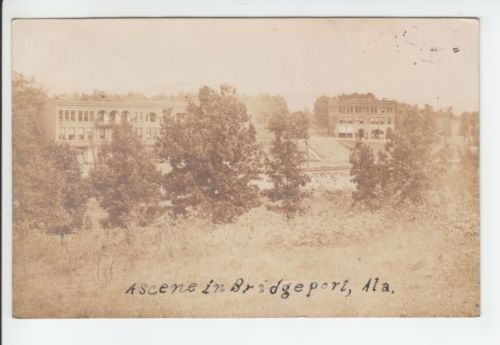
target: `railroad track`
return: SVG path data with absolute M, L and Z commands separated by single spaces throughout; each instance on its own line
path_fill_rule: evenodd
M 347 165 L 343 166 L 327 167 L 314 167 L 304 168 L 304 171 L 307 172 L 320 172 L 339 171 L 350 171 L 350 169 L 351 167 Z

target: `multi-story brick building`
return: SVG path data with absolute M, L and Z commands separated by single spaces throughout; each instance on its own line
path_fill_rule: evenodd
M 329 116 L 329 133 L 335 137 L 344 138 L 384 139 L 390 132 L 394 130 L 395 116 L 397 103 L 395 101 L 383 99 L 379 100 L 372 94 L 359 95 L 359 93 L 347 96 L 338 96 L 330 99 L 328 112 Z
M 100 101 L 81 101 L 59 100 L 50 102 L 47 106 L 40 125 L 47 138 L 57 143 L 66 143 L 78 150 L 81 163 L 90 165 L 96 158 L 101 144 L 112 137 L 112 125 L 126 121 L 131 124 L 145 146 L 152 147 L 155 139 L 159 135 L 162 117 L 165 112 L 171 112 L 176 113 L 184 110 L 187 103 L 179 101 L 163 102 L 144 101 L 124 102 Z

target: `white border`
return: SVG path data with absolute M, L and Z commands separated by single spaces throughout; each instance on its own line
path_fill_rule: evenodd
M 484 0 L 473 1 L 459 0 L 422 0 L 407 2 L 385 0 L 376 2 L 367 0 L 330 2 L 318 0 L 267 1 L 263 0 L 232 3 L 228 0 L 213 1 L 191 0 L 160 1 L 150 0 L 135 1 L 129 0 L 76 0 L 41 1 L 31 0 L 7 0 L 3 3 L 2 90 L 2 220 L 2 344 L 9 344 L 135 344 L 162 344 L 167 343 L 212 344 L 300 344 L 304 343 L 341 344 L 500 344 L 500 280 L 498 275 L 499 261 L 500 225 L 498 216 L 500 167 L 498 157 L 500 126 L 500 110 L 497 91 L 500 57 L 500 2 Z M 334 16 L 479 17 L 481 34 L 481 266 L 481 318 L 417 319 L 362 319 L 298 319 L 143 319 L 27 320 L 13 319 L 11 315 L 12 300 L 11 275 L 11 194 L 12 190 L 11 169 L 11 157 L 10 20 L 17 17 L 117 17 L 190 16 Z

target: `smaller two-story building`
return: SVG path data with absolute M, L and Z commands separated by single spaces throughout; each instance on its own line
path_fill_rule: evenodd
M 354 94 L 352 95 L 343 95 L 331 98 L 330 97 L 328 114 L 329 116 L 329 133 L 334 136 L 340 138 L 365 139 L 386 139 L 394 129 L 397 102 L 390 100 L 382 99 L 378 99 L 372 94 Z

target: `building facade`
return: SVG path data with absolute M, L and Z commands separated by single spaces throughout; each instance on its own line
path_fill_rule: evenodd
M 155 102 L 151 101 L 131 102 L 89 101 L 79 101 L 60 100 L 50 102 L 47 106 L 40 124 L 44 133 L 48 139 L 57 143 L 67 143 L 78 151 L 78 159 L 83 164 L 93 164 L 99 152 L 99 146 L 112 138 L 112 125 L 126 121 L 130 123 L 145 146 L 151 148 L 159 134 L 163 115 L 167 112 L 175 113 L 184 111 L 187 102 Z
M 361 95 L 339 96 L 330 99 L 329 104 L 328 116 L 329 120 L 329 133 L 334 136 L 340 138 L 365 139 L 386 139 L 394 129 L 395 117 L 397 102 L 383 99 L 379 100 L 373 94 Z

